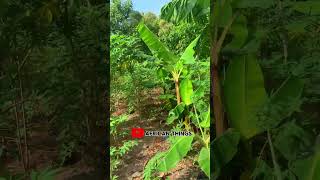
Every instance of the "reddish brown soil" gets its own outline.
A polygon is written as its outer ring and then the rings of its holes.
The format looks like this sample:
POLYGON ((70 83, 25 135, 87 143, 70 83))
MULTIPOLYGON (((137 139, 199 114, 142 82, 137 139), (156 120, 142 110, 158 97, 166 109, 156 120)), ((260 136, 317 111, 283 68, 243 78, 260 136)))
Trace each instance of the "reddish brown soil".
MULTIPOLYGON (((145 137, 138 140, 138 145, 133 148, 133 150, 123 157, 122 162, 118 169, 116 173, 120 180, 142 180, 143 170, 148 161, 156 154, 161 151, 165 151, 169 148, 169 144, 164 138, 160 137, 145 137)), ((162 90, 158 89, 153 89, 152 91, 146 92, 141 98, 141 104, 140 111, 136 112, 129 116, 129 120, 124 125, 119 127, 120 131, 125 131, 130 132, 130 129, 134 127, 140 127, 146 130, 170 130, 170 127, 164 125, 166 124, 159 122, 165 122, 162 120, 166 119, 168 113, 162 110, 163 103, 157 99, 160 94, 162 90)), ((188 179, 196 179, 200 171, 198 168, 193 165, 193 159, 187 158, 179 163, 177 167, 172 170, 168 173, 164 174, 156 174, 163 179, 167 177, 171 180, 179 179, 183 180, 188 179)), ((124 138, 111 141, 111 146, 118 146, 121 141, 133 139, 129 135, 124 138)), ((114 115, 121 115, 121 113, 115 112, 114 115)), ((119 108, 118 111, 127 112, 119 108)))

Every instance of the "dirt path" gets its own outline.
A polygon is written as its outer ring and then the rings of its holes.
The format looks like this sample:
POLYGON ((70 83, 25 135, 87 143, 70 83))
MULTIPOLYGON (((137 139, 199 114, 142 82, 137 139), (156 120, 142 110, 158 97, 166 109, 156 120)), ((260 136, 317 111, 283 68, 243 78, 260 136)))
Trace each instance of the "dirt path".
MULTIPOLYGON (((120 180, 143 180, 143 170, 148 161, 156 154, 161 151, 165 151, 169 148, 169 144, 164 138, 160 137, 145 137, 138 140, 138 145, 133 148, 128 154, 123 157, 123 163, 119 165, 119 169, 116 173, 120 180)), ((159 89, 153 89, 144 96, 141 102, 140 112, 136 112, 129 116, 129 121, 125 123, 124 122, 125 126, 119 127, 120 130, 130 132, 131 128, 141 127, 147 130, 170 130, 170 127, 164 125, 164 123, 168 113, 162 110, 163 103, 157 99, 161 92, 159 89), (163 121, 163 124, 159 123, 163 121)), ((165 175, 161 174, 163 178, 167 177, 171 180, 177 179, 197 179, 200 170, 193 165, 193 159, 189 158, 190 159, 186 158, 179 163, 177 167, 165 175)), ((131 140, 130 134, 125 138, 121 140, 131 140)), ((111 145, 116 144, 116 141, 111 141, 111 145)), ((120 109, 118 111, 126 112, 120 109)), ((119 115, 120 114, 116 112, 115 114, 119 115)))

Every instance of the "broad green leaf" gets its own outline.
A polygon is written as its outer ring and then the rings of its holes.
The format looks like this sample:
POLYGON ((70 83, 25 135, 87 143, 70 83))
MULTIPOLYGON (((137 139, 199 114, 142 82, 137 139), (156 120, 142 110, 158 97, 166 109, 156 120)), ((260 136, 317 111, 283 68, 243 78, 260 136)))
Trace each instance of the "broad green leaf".
POLYGON ((309 157, 304 159, 300 159, 294 162, 290 167, 290 168, 295 174, 298 178, 300 180, 319 180, 320 174, 320 150, 319 145, 316 145, 315 151, 313 155, 309 157))
POLYGON ((200 35, 195 39, 191 42, 191 43, 185 50, 180 59, 182 60, 184 64, 194 64, 195 62, 194 54, 195 54, 194 48, 197 44, 198 41, 200 37, 200 35))
POLYGON ((308 0, 310 1, 298 2, 294 2, 293 9, 302 13, 313 15, 319 15, 320 13, 320 2, 318 1, 313 0, 315 1, 308 0))
POLYGON ((173 0, 161 8, 161 18, 170 21, 175 22, 179 22, 185 20, 186 20, 186 18, 192 14, 192 9, 196 7, 195 6, 197 2, 197 0, 173 0))
POLYGON ((143 22, 142 22, 138 25, 138 29, 141 38, 152 52, 152 53, 164 62, 168 64, 171 64, 176 62, 178 58, 171 52, 168 49, 164 44, 160 42, 158 38, 154 33, 150 31, 148 27, 143 24, 143 22))
POLYGON ((185 104, 183 103, 180 104, 175 107, 175 108, 170 111, 167 120, 166 118, 166 123, 169 124, 173 123, 175 121, 173 120, 179 119, 184 111, 185 107, 185 104))
POLYGON ((229 129, 221 136, 217 138, 212 142, 211 149, 213 153, 214 165, 213 163, 214 174, 213 174, 215 178, 214 179, 218 177, 222 168, 230 161, 231 161, 237 152, 238 150, 238 145, 240 141, 240 133, 236 131, 233 129, 229 129))
POLYGON ((260 8, 265 9, 269 8, 277 2, 278 1, 272 0, 234 0, 232 4, 233 7, 236 8, 260 8))
POLYGON ((210 149, 203 147, 200 152, 198 162, 201 169, 209 178, 210 176, 210 149))
POLYGON ((201 23, 207 20, 207 14, 209 14, 210 8, 210 0, 173 0, 161 8, 161 18, 175 23, 186 22, 201 22, 201 23))
POLYGON ((202 113, 202 119, 201 117, 202 120, 200 124, 201 127, 208 128, 210 127, 210 107, 209 105, 208 111, 204 113, 202 113))
POLYGON ((182 160, 190 150, 194 136, 194 134, 190 135, 192 136, 186 136, 176 137, 176 141, 174 143, 166 153, 162 159, 158 167, 158 170, 161 172, 167 172, 176 166, 180 160, 182 160))
POLYGON ((219 0, 218 2, 217 0, 214 6, 213 18, 213 22, 214 24, 219 26, 220 27, 224 27, 229 23, 232 18, 232 9, 230 1, 231 0, 227 0, 223 1, 219 0))
POLYGON ((259 65, 255 57, 250 55, 244 55, 232 60, 227 70, 224 91, 226 107, 227 113, 232 127, 239 131, 244 138, 250 138, 261 132, 262 130, 258 125, 257 113, 260 107, 264 104, 267 99, 267 95, 264 88, 264 84, 263 75, 259 65))
POLYGON ((249 33, 248 38, 248 42, 242 47, 242 51, 246 52, 247 53, 257 53, 257 52, 260 48, 261 41, 266 38, 269 30, 265 28, 259 27, 253 32, 249 33))
POLYGON ((239 15, 235 20, 231 27, 230 32, 233 36, 232 41, 223 49, 227 50, 231 50, 240 49, 245 43, 247 39, 248 35, 247 23, 246 18, 244 15, 239 15))
POLYGON ((186 78, 182 80, 180 84, 180 93, 182 101, 186 104, 184 105, 188 105, 192 104, 191 98, 193 93, 193 89, 192 82, 190 79, 186 78))

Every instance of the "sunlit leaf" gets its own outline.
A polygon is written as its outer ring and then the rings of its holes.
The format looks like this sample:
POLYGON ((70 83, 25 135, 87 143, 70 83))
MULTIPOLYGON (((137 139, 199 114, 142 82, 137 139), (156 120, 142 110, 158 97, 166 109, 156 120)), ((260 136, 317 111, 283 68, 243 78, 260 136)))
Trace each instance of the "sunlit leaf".
POLYGON ((167 172, 176 166, 180 160, 182 160, 190 150, 194 136, 194 134, 190 135, 192 136, 186 136, 176 137, 174 144, 172 144, 170 148, 166 153, 160 162, 158 169, 161 172, 167 172))
POLYGON ((200 152, 198 160, 199 164, 200 167, 202 171, 204 171, 207 176, 210 177, 210 149, 203 147, 200 152))
POLYGON ((185 104, 184 103, 180 103, 182 104, 177 105, 174 109, 170 110, 168 117, 166 120, 166 123, 169 124, 173 123, 174 121, 174 120, 178 119, 182 116, 182 112, 183 113, 185 108, 185 104))
POLYGON ((179 59, 171 52, 170 52, 168 48, 161 42, 159 40, 157 36, 149 30, 149 28, 141 22, 138 26, 138 30, 140 34, 141 39, 142 39, 152 52, 152 53, 164 62, 169 65, 174 63, 179 59))
POLYGON ((182 101, 186 104, 184 105, 188 105, 192 104, 191 98, 193 93, 193 89, 192 82, 190 79, 186 78, 182 80, 180 84, 180 93, 182 101))
POLYGON ((194 64, 195 62, 194 54, 195 54, 194 48, 197 44, 198 41, 200 37, 199 35, 197 38, 192 41, 190 45, 186 48, 180 59, 183 60, 184 65, 185 64, 194 64))

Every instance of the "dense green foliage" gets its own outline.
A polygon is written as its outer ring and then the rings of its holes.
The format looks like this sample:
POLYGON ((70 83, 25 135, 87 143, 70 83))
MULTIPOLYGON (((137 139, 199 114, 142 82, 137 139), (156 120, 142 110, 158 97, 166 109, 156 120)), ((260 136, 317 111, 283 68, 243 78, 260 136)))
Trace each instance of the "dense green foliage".
MULTIPOLYGON (((318 179, 317 173, 319 170, 317 157, 318 151, 316 138, 319 133, 318 115, 319 103, 319 53, 319 23, 319 1, 280 1, 272 0, 268 1, 234 0, 213 0, 211 4, 210 26, 211 32, 212 86, 213 112, 215 119, 217 137, 212 143, 212 154, 214 164, 213 179, 301 179, 318 179), (226 131, 227 128, 235 128, 231 131, 226 131), (265 146, 269 143, 269 148, 265 146)), ((203 4, 203 0, 173 0, 171 4, 165 7, 162 11, 164 17, 177 23, 182 22, 202 21, 201 15, 193 13, 198 4, 203 4), (170 13, 179 10, 178 14, 170 13)))
MULTIPOLYGON (((317 100, 319 88, 314 84, 309 83, 319 81, 319 59, 319 54, 315 52, 320 46, 315 43, 316 39, 313 35, 318 27, 317 6, 320 5, 313 1, 300 2, 280 1, 267 1, 259 3, 252 3, 252 1, 227 1, 223 4, 216 0, 212 18, 214 30, 219 34, 215 38, 222 41, 220 51, 217 52, 220 82, 223 90, 222 104, 226 110, 226 119, 221 119, 224 121, 228 120, 231 127, 241 134, 241 140, 238 146, 236 141, 228 146, 237 146, 237 153, 230 154, 226 163, 219 166, 223 173, 215 174, 213 178, 226 177, 230 174, 247 179, 303 179, 308 178, 317 180, 315 173, 307 170, 301 175, 302 168, 296 168, 301 161, 305 161, 305 166, 309 166, 306 159, 312 158, 318 154, 317 145, 315 138, 319 133, 319 127, 315 120, 319 117, 313 109, 320 106, 317 100), (220 28, 228 33, 224 36, 223 32, 219 35, 220 28), (310 94, 310 89, 316 90, 310 94), (312 48, 304 44, 311 44, 312 48), (269 143, 269 149, 265 145, 269 143), (240 157, 245 155, 246 159, 240 157)), ((218 145, 213 145, 213 149, 221 149, 218 145)), ((222 133, 222 137, 227 135, 222 133)))
MULTIPOLYGON (((208 177, 210 173, 209 152, 209 144, 210 140, 209 135, 210 120, 209 103, 209 44, 208 38, 205 38, 207 31, 202 28, 198 22, 175 24, 162 19, 151 13, 147 13, 134 16, 139 17, 140 23, 138 24, 130 18, 120 25, 127 26, 128 23, 136 27, 128 28, 122 28, 126 30, 117 31, 118 27, 114 28, 111 35, 111 104, 113 104, 111 112, 117 111, 118 106, 121 102, 125 102, 128 106, 126 114, 128 114, 140 111, 142 97, 152 89, 161 87, 162 91, 157 99, 161 100, 163 104, 160 110, 164 110, 167 115, 165 122, 171 129, 188 131, 192 132, 192 136, 174 137, 170 137, 166 140, 171 143, 168 150, 159 152, 152 158, 148 162, 144 167, 143 174, 143 179, 152 179, 159 178, 159 172, 167 173, 174 169, 179 163, 183 159, 198 151, 197 155, 192 156, 200 171, 203 170, 208 177), (201 144, 201 146, 195 147, 195 144, 201 144)), ((125 1, 121 3, 115 0, 111 6, 111 15, 126 12, 125 14, 137 13, 132 8, 130 1, 125 1)), ((116 123, 121 116, 111 118, 111 126, 117 129, 116 123)), ((113 133, 116 139, 120 139, 126 135, 119 133, 113 133)), ((110 20, 117 22, 122 15, 114 15, 114 19, 110 20)), ((110 162, 120 161, 120 159, 113 157, 110 162)), ((115 179, 117 176, 112 174, 111 178, 115 179)), ((116 152, 118 150, 114 147, 110 147, 116 152)), ((141 121, 148 121, 148 119, 144 119, 141 121)), ((119 147, 124 146, 123 142, 119 147)), ((130 123, 124 121, 123 124, 130 123)), ((116 171, 115 167, 112 171, 116 171)))
MULTIPOLYGON (((98 139, 102 140, 104 136, 106 95, 104 91, 107 87, 106 68, 107 37, 106 36, 108 24, 107 16, 108 6, 105 1, 29 1, 31 2, 21 1, 1 0, 0 45, 0 131, 8 151, 7 158, 22 162, 25 171, 30 173, 32 161, 30 157, 39 147, 34 146, 35 139, 32 135, 38 125, 42 128, 47 127, 50 135, 57 141, 56 148, 59 152, 58 159, 52 159, 54 166, 64 165, 76 153, 83 154, 83 159, 91 146, 100 146, 98 139)), ((32 179, 42 175, 31 172, 32 179)), ((95 163, 100 159, 92 159, 91 163, 95 163)))

